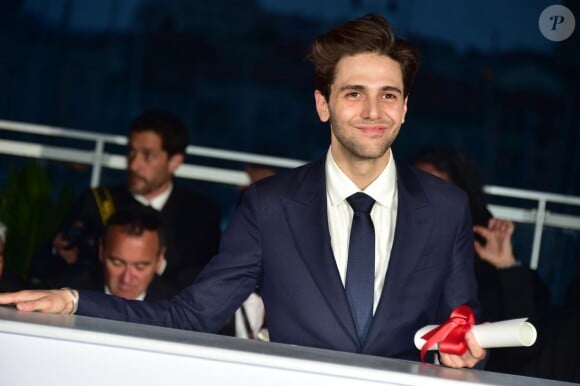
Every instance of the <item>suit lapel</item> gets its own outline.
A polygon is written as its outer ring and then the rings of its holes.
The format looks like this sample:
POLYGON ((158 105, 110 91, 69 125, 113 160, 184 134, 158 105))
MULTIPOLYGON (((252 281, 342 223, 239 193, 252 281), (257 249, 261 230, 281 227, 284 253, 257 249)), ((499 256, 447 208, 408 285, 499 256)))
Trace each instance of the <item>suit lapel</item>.
POLYGON ((294 240, 301 257, 311 274, 325 300, 334 313, 338 322, 348 333, 351 338, 358 344, 358 340, 355 327, 342 284, 331 246, 327 215, 326 183, 323 160, 314 163, 291 199, 283 200, 282 205, 294 240))
POLYGON ((389 322, 398 312, 398 300, 408 284, 409 277, 415 270, 433 223, 432 212, 432 207, 415 176, 411 172, 409 167, 403 166, 397 168, 398 207, 394 239, 384 285, 379 304, 375 313, 367 341, 370 344, 376 344, 375 340, 385 328, 389 329, 389 322))

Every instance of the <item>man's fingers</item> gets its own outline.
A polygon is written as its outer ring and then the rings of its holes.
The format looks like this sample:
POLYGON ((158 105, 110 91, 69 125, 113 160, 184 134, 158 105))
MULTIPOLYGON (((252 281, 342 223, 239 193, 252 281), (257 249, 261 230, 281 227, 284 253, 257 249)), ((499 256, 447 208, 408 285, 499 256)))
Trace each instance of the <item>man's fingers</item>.
POLYGON ((54 313, 61 313, 63 310, 63 303, 59 301, 54 301, 57 300, 53 297, 46 296, 37 300, 18 303, 17 307, 19 310, 31 312, 32 311, 36 311, 54 313))
POLYGON ((35 300, 34 301, 30 301, 20 302, 16 303, 16 308, 21 311, 31 312, 34 311, 41 311, 41 310, 38 304, 40 302, 35 300))
POLYGON ((475 240, 474 243, 474 247, 476 254, 483 257, 484 253, 484 249, 482 245, 481 245, 479 241, 475 240))
POLYGON ((0 294, 0 304, 13 304, 14 302, 13 294, 11 293, 3 293, 5 294, 0 294))
POLYGON ((22 291, 7 293, 0 294, 0 304, 11 304, 19 302, 33 300, 38 298, 39 296, 32 291, 23 290, 22 291))
POLYGON ((469 367, 469 368, 473 367, 480 361, 485 358, 486 352, 477 342, 472 332, 469 332, 464 336, 468 346, 468 350, 462 356, 443 353, 440 353, 440 360, 443 365, 450 367, 456 368, 469 367))
POLYGON ((21 311, 38 311, 56 313, 63 313, 67 305, 66 297, 63 294, 61 290, 25 290, 17 292, 0 294, 0 304, 15 304, 17 309, 21 311))
POLYGON ((467 343, 468 347, 468 353, 477 361, 479 361, 485 358, 486 352, 484 348, 480 346, 472 332, 470 331, 465 335, 465 339, 467 343))
POLYGON ((489 239, 491 233, 489 229, 485 227, 476 225, 476 226, 473 227, 474 234, 475 233, 480 236, 487 240, 488 239, 489 239))
POLYGON ((460 356, 442 353, 440 355, 440 360, 442 364, 448 367, 455 368, 459 368, 463 367, 461 362, 460 361, 460 356))

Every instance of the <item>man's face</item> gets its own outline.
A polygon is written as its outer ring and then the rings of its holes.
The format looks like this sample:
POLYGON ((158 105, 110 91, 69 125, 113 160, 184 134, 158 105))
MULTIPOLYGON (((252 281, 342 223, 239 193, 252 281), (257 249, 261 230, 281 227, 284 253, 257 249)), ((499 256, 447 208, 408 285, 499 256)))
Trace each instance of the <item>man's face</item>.
POLYGON ((320 119, 324 122, 331 120, 331 145, 334 159, 341 160, 373 160, 388 156, 387 151, 394 141, 404 120, 407 109, 407 100, 404 96, 402 72, 398 63, 387 56, 371 53, 363 53, 344 57, 337 63, 334 81, 331 86, 328 102, 320 92, 315 91, 316 106, 320 119))
POLYGON ((112 294, 128 299, 133 299, 145 292, 156 274, 163 259, 163 251, 160 251, 158 232, 145 231, 139 236, 131 236, 124 233, 122 226, 112 226, 107 233, 104 240, 100 245, 100 259, 103 265, 105 282, 112 294))
POLYGON ((132 193, 141 195, 148 199, 152 199, 167 189, 174 172, 183 161, 183 157, 180 153, 169 158, 168 155, 162 148, 161 138, 153 131, 132 133, 129 139, 127 162, 127 168, 128 188, 132 193))

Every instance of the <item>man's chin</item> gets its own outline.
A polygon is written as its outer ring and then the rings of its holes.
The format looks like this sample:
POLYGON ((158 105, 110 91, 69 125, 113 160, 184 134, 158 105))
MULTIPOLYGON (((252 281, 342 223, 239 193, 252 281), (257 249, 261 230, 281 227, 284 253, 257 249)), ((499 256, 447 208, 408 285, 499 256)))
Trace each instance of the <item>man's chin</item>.
POLYGON ((140 195, 145 195, 147 192, 147 190, 145 186, 141 186, 137 184, 133 184, 128 186, 128 190, 133 194, 140 195))

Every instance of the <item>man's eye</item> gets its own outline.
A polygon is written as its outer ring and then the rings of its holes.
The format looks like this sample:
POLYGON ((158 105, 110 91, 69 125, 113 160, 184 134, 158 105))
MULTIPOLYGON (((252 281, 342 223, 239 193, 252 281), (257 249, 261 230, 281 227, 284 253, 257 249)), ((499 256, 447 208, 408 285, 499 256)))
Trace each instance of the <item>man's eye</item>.
POLYGON ((391 93, 386 93, 388 94, 384 94, 383 98, 386 99, 396 99, 396 95, 391 93))
POLYGON ((352 98, 356 98, 360 97, 361 94, 359 92, 353 91, 354 92, 349 92, 347 95, 347 96, 352 98))

